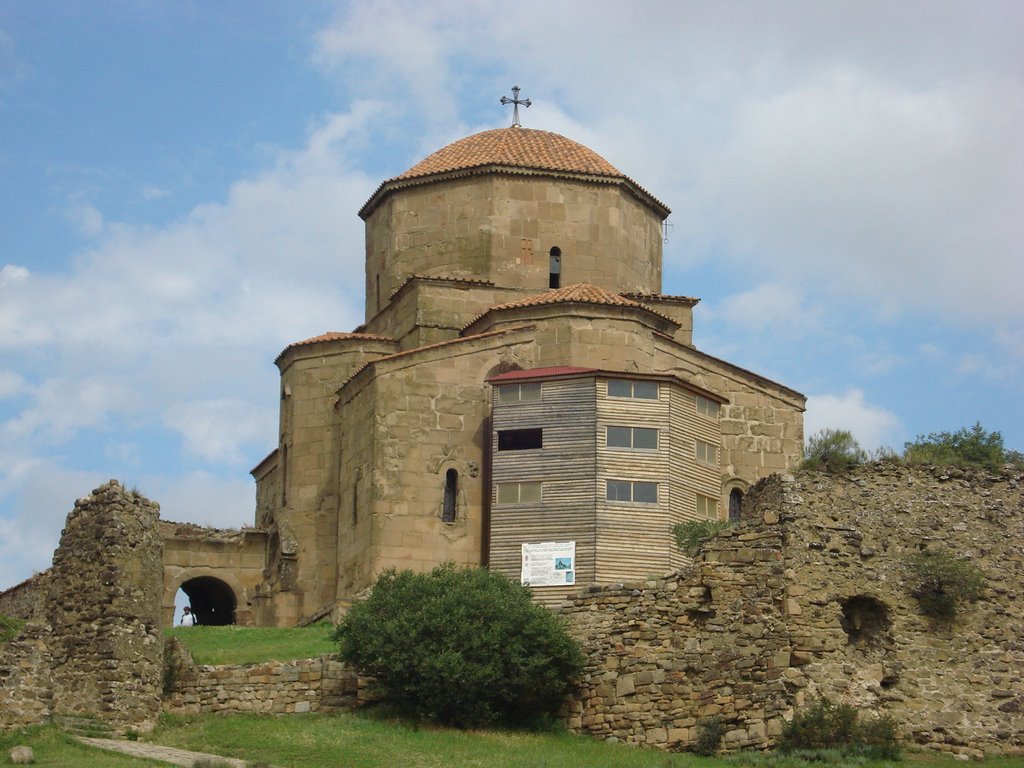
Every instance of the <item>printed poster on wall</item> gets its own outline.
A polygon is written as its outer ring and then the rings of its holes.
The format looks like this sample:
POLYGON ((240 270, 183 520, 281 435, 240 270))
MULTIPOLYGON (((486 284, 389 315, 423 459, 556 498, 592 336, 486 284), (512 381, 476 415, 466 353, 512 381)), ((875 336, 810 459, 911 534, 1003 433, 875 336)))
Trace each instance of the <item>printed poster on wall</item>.
POLYGON ((522 560, 521 583, 527 587, 575 585, 575 541, 568 542, 551 542, 531 544, 522 543, 522 560))

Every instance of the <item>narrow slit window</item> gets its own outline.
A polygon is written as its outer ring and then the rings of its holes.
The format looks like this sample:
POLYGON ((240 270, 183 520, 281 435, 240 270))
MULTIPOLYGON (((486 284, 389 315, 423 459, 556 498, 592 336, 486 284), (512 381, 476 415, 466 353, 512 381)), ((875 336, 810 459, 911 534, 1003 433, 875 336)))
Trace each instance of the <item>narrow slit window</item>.
POLYGON ((543 430, 539 428, 503 430, 498 432, 498 451, 511 451, 539 449, 543 447, 543 430))
POLYGON ((455 521, 456 517, 456 506, 458 490, 458 473, 455 469, 451 468, 446 471, 443 503, 442 518, 442 522, 451 523, 455 521))
POLYGON ((549 255, 549 288, 554 289, 560 288, 561 278, 561 250, 556 246, 551 248, 549 255))

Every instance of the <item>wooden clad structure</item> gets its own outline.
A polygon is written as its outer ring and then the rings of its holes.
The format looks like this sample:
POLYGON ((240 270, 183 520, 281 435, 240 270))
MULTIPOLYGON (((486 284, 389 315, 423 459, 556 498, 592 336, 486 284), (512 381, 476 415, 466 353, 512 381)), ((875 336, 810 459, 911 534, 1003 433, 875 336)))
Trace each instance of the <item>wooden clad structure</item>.
MULTIPOLYGON (((718 513, 724 508, 718 456, 721 438, 717 407, 723 399, 674 377, 562 367, 511 372, 492 377, 491 490, 489 565, 517 579, 521 575, 523 546, 575 541, 574 584, 611 583, 662 575, 686 561, 676 547, 670 530, 675 523, 698 518, 698 497, 714 500, 701 511, 718 513), (697 399, 702 397, 704 413, 697 413, 697 399), (698 460, 698 444, 706 446, 698 460)), ((572 586, 533 586, 537 598, 549 603, 574 590, 572 586)))

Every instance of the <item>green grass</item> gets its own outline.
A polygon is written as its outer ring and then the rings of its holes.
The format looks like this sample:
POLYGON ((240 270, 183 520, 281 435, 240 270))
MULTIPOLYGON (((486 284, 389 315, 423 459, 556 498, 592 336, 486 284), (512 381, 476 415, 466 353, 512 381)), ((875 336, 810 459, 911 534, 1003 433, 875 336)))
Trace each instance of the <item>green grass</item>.
POLYGON ((36 766, 53 766, 63 768, 146 768, 152 766, 161 766, 167 768, 165 764, 102 751, 79 743, 53 726, 28 728, 7 732, 0 731, 0 764, 7 764, 9 750, 15 746, 23 745, 31 747, 34 752, 36 766))
MULTIPOLYGON (((320 768, 334 765, 349 768, 447 768, 454 765, 464 768, 567 768, 574 765, 596 768, 821 768, 825 765, 774 755, 752 754, 723 758, 701 758, 688 754, 670 754, 561 733, 529 733, 494 731, 459 731, 436 728, 419 728, 355 714, 286 716, 212 715, 163 717, 157 730, 143 741, 270 764, 282 768, 320 768)), ((34 748, 37 765, 85 768, 144 768, 159 764, 85 747, 51 726, 0 733, 0 765, 11 747, 21 744, 34 748)), ((950 757, 931 753, 913 753, 900 763, 845 761, 827 763, 830 768, 880 768, 887 765, 908 768, 955 768, 961 764, 950 757)), ((1024 758, 987 758, 985 768, 1024 768, 1024 758)))
POLYGON ((0 643, 4 643, 14 638, 26 622, 21 619, 0 615, 0 643))
POLYGON ((337 644, 329 639, 333 628, 328 622, 300 628, 259 628, 232 626, 210 626, 178 627, 165 630, 166 635, 178 638, 189 648, 197 664, 246 664, 312 658, 337 652, 337 644))

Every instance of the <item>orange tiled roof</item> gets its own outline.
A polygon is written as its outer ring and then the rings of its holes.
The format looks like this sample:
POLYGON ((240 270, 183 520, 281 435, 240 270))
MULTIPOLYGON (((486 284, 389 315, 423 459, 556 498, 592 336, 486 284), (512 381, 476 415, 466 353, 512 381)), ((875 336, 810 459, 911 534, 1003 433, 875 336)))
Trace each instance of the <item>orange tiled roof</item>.
POLYGON ((406 179, 488 165, 498 165, 622 177, 622 173, 592 150, 559 134, 540 130, 519 128, 504 128, 480 132, 457 141, 435 152, 399 176, 395 180, 406 179))
POLYGON ((512 302, 492 307, 488 311, 553 304, 567 302, 578 302, 596 304, 636 307, 647 309, 642 304, 602 288, 584 283, 580 283, 563 288, 551 290, 512 302))
POLYGON ((291 343, 277 356, 278 361, 285 353, 294 348, 322 342, 344 340, 395 341, 392 338, 375 334, 365 333, 326 332, 317 336, 291 343))

